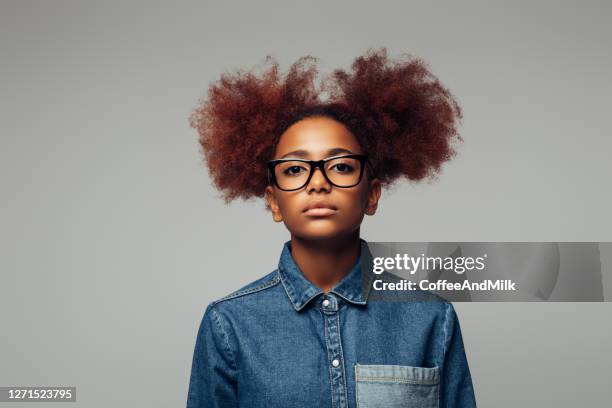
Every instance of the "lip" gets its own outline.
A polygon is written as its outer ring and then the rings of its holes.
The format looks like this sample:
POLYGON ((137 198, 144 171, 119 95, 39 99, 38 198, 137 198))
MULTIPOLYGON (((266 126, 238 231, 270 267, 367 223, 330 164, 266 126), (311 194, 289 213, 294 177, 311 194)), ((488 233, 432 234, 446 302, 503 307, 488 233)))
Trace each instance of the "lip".
POLYGON ((316 202, 307 206, 303 211, 303 215, 314 216, 327 216, 335 214, 338 210, 336 206, 333 205, 326 202, 316 202))
POLYGON ((336 213, 338 211, 330 208, 314 208, 308 210, 304 212, 304 215, 313 216, 328 216, 336 213))

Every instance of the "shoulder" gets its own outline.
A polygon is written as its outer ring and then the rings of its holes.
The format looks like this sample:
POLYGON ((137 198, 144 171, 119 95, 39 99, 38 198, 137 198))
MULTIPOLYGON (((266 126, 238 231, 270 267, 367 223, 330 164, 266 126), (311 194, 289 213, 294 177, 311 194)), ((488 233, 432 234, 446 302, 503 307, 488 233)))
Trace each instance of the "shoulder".
POLYGON ((218 310, 238 304, 244 303, 245 301, 250 302, 259 300, 263 297, 267 296, 272 289, 280 285, 280 277, 277 270, 275 270, 256 280, 251 282, 232 292, 220 298, 213 301, 208 305, 207 309, 214 309, 218 310))

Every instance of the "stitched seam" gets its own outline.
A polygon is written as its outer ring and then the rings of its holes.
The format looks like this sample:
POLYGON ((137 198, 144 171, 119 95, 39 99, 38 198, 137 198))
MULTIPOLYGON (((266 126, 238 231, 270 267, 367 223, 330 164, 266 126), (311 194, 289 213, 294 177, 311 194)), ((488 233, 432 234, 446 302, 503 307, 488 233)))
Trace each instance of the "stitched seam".
POLYGON ((450 304, 447 303, 447 306, 445 311, 444 330, 444 335, 443 350, 441 362, 443 363, 441 364, 443 367, 444 360, 446 355, 447 341, 447 337, 448 333, 447 328, 448 319, 448 315, 450 311, 450 304))
POLYGON ((229 343, 229 337, 223 328, 220 321, 220 317, 217 312, 213 309, 211 309, 215 322, 217 325, 225 341, 225 345, 226 351, 230 357, 231 362, 232 364, 232 368, 234 368, 234 370, 237 370, 237 365, 229 343))
MULTIPOLYGON (((443 376, 445 366, 445 362, 447 343, 447 327, 448 315, 450 311, 451 306, 452 307, 450 303, 446 303, 445 317, 444 326, 444 333, 443 352, 442 354, 440 366, 441 366, 441 371, 440 376, 443 376)), ((442 394, 438 392, 438 406, 440 406, 440 399, 442 398, 442 394)))
MULTIPOLYGON (((369 272, 365 272, 368 273, 366 280, 366 292, 364 296, 364 304, 367 304, 368 298, 369 300, 369 295, 371 291, 372 287, 372 282, 374 279, 374 275, 368 271, 369 272)), ((364 273, 363 270, 362 273, 364 273)))
POLYGON ((360 406, 360 385, 357 379, 358 377, 358 363, 356 363, 354 367, 355 383, 356 404, 358 406, 355 408, 359 408, 360 406))
POLYGON ((406 383, 411 384, 434 385, 439 384, 439 381, 431 380, 412 380, 400 377, 363 377, 361 376, 356 378, 358 382, 359 381, 380 382, 406 383))
POLYGON ((335 401, 333 381, 331 361, 331 357, 329 352, 330 348, 328 334, 328 326, 327 322, 326 315, 319 310, 322 316, 324 324, 324 333, 326 342, 327 350, 326 350, 328 357, 328 370, 330 381, 331 394, 332 402, 332 408, 335 407, 335 401))
POLYGON ((280 280, 278 276, 274 276, 270 281, 259 286, 232 293, 217 300, 213 302, 213 304, 243 296, 261 291, 274 286, 279 283, 280 280))
POLYGON ((352 304, 363 305, 367 304, 366 303, 365 301, 358 301, 350 299, 347 297, 335 291, 330 291, 333 293, 337 295, 344 300, 352 304))
POLYGON ((339 316, 341 307, 339 307, 337 312, 336 313, 336 318, 338 330, 339 343, 340 353, 340 358, 342 366, 343 374, 344 389, 345 399, 345 403, 348 403, 347 385, 346 370, 343 350, 342 345, 341 327, 340 326, 339 316))
POLYGON ((282 285, 286 294, 292 303, 295 309, 299 311, 299 306, 294 303, 293 298, 289 292, 287 285, 291 283, 284 281, 287 279, 283 279, 282 272, 279 268, 278 273, 278 275, 277 273, 278 278, 282 285))
POLYGON ((286 277, 283 280, 283 274, 279 269, 277 273, 281 276, 277 279, 279 279, 289 299, 294 307, 295 311, 300 311, 313 299, 322 293, 320 290, 305 300, 300 299, 298 300, 293 287, 286 277))

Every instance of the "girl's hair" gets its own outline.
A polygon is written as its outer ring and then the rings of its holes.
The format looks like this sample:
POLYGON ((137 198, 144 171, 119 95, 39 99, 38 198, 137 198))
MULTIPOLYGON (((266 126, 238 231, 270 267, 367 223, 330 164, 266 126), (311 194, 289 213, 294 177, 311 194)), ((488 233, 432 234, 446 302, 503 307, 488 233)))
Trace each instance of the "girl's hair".
POLYGON ((354 135, 369 158, 376 176, 385 186, 402 177, 414 181, 427 177, 435 178, 442 164, 456 154, 452 146, 454 139, 463 141, 457 132, 457 125, 462 116, 460 107, 453 96, 428 69, 427 64, 419 59, 408 56, 406 61, 388 59, 386 47, 370 51, 355 59, 349 72, 338 68, 324 79, 318 88, 315 83, 317 73, 315 57, 307 56, 298 59, 284 76, 279 73, 278 63, 268 55, 265 62, 270 66, 260 74, 240 70, 234 73, 224 73, 217 82, 210 84, 207 99, 201 101, 190 117, 190 124, 199 132, 199 140, 213 182, 222 193, 226 202, 239 198, 263 197, 267 184, 267 161, 272 159, 280 135, 292 124, 307 117, 320 116, 330 117, 344 124, 354 135), (327 93, 328 99, 321 99, 327 93))

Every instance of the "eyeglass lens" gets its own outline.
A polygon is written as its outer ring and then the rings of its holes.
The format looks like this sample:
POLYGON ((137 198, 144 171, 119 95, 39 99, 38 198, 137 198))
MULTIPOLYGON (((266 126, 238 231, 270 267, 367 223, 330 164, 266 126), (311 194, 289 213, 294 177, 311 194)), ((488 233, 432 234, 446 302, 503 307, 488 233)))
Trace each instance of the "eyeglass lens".
MULTIPOLYGON (((357 184, 361 173, 361 162, 355 158, 350 158, 342 157, 328 161, 324 165, 325 173, 331 182, 338 187, 349 187, 357 184)), ((275 176, 278 184, 281 189, 291 190, 300 188, 304 186, 308 179, 310 171, 310 166, 308 163, 297 161, 287 161, 279 163, 275 168, 275 176)))

